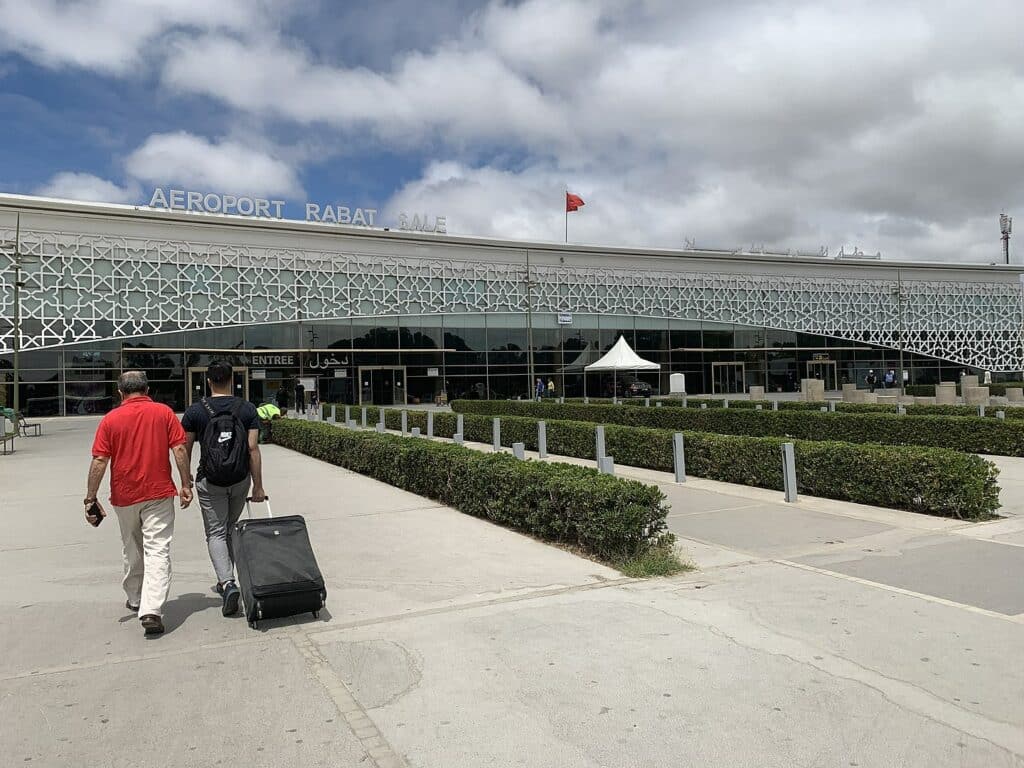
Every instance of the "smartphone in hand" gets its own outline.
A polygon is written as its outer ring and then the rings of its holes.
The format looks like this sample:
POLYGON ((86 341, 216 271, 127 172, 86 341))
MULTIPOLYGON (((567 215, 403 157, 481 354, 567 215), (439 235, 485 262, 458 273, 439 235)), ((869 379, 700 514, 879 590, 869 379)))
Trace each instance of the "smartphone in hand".
POLYGON ((103 513, 98 503, 94 501, 91 506, 88 512, 88 516, 95 518, 96 522, 89 522, 93 527, 97 527, 101 524, 104 517, 103 513))

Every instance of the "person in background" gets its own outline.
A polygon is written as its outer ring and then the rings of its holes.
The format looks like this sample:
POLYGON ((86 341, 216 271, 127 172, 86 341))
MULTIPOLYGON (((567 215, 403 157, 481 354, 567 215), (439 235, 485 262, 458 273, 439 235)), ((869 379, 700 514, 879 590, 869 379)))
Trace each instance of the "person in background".
POLYGON ((319 409, 319 400, 318 391, 315 389, 310 391, 309 396, 309 413, 314 414, 318 413, 319 409))
POLYGON ((295 407, 296 413, 300 415, 305 413, 305 407, 306 403, 305 398, 305 388, 300 379, 296 379, 296 383, 294 388, 295 396, 295 407))
POLYGON ((271 422, 282 418, 286 412, 275 405, 270 403, 265 403, 256 408, 260 421, 260 442, 268 442, 272 435, 272 431, 271 422))
MULTIPOLYGON (((211 394, 190 406, 181 419, 187 440, 185 446, 189 467, 195 442, 200 439, 201 453, 196 483, 196 489, 202 513, 210 558, 218 580, 216 590, 223 598, 222 614, 229 617, 238 611, 240 592, 234 578, 234 564, 231 546, 231 533, 243 510, 251 487, 253 502, 262 502, 267 498, 263 485, 261 456, 258 442, 260 421, 254 405, 232 395, 232 370, 228 362, 214 361, 206 371, 211 394), (222 444, 228 457, 240 456, 235 451, 245 451, 240 474, 225 481, 218 476, 226 470, 223 464, 216 464, 213 454, 222 444), (214 420, 221 425, 219 434, 205 434, 214 420), (228 424, 220 417, 230 415, 228 424), (213 482, 210 473, 218 477, 218 482, 213 482)), ((232 473, 238 468, 232 463, 232 473)))
POLYGON ((539 401, 542 399, 545 389, 544 384, 541 378, 537 378, 535 382, 535 392, 536 400, 539 401))
POLYGON ((547 395, 550 399, 555 397, 555 384, 552 378, 549 378, 547 385, 547 395))
POLYGON ((896 375, 894 370, 890 368, 886 373, 883 378, 884 388, 887 389, 894 387, 896 384, 896 375))
POLYGON ((275 397, 276 402, 281 411, 285 411, 288 406, 288 393, 282 381, 282 383, 277 390, 275 397))
POLYGON ((168 452, 173 452, 181 483, 181 508, 187 508, 193 499, 189 464, 185 447, 186 435, 170 407, 154 402, 148 395, 148 379, 143 371, 126 371, 118 379, 118 391, 122 399, 121 405, 103 417, 95 434, 84 502, 86 521, 97 527, 106 515, 96 497, 108 464, 111 468, 110 501, 117 516, 123 545, 124 577, 122 584, 127 596, 126 608, 138 614, 146 635, 163 634, 162 610, 168 595, 171 578, 170 548, 175 518, 174 499, 178 492, 173 484, 168 452))
POLYGON ((877 384, 877 379, 874 371, 870 369, 865 379, 865 382, 869 388, 869 392, 874 392, 877 384))

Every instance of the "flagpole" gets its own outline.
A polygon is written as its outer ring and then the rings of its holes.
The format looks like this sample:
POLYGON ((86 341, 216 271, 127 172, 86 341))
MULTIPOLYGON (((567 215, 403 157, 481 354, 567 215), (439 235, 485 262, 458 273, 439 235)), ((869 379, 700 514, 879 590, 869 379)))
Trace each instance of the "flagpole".
POLYGON ((566 188, 565 193, 565 202, 566 200, 565 209, 565 242, 567 245, 567 233, 568 211, 568 191, 566 188))

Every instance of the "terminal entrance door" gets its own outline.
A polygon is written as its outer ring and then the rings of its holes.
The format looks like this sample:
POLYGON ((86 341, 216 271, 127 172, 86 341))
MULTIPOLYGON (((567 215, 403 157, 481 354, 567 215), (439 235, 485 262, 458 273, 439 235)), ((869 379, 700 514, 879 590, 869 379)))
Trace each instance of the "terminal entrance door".
POLYGON ((736 394, 745 392, 745 363, 712 363, 712 394, 736 394))
POLYGON ((374 405, 385 406, 406 404, 405 367, 359 367, 359 377, 360 405, 374 405))
POLYGON ((838 390, 837 377, 837 366, 835 361, 809 361, 807 364, 807 379, 819 379, 824 382, 824 386, 826 391, 838 390))
MULTIPOLYGON (((209 394, 206 381, 206 367, 194 367, 188 369, 188 396, 187 401, 188 405, 198 402, 201 398, 209 394)), ((248 402, 249 396, 249 379, 247 367, 233 367, 232 394, 248 402)))

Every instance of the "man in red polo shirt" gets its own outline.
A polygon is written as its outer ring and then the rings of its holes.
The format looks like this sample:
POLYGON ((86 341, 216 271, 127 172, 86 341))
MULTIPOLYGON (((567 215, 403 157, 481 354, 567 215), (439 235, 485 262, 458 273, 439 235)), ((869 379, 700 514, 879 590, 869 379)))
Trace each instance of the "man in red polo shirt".
POLYGON ((111 465, 111 503, 117 515, 123 544, 124 572, 123 587, 127 595, 127 608, 138 613, 146 635, 163 633, 162 610, 168 594, 171 577, 170 550, 175 514, 173 500, 178 494, 172 480, 168 451, 173 451, 181 482, 181 508, 187 507, 192 499, 190 472, 185 445, 186 435, 170 408, 152 401, 148 394, 148 382, 144 371, 127 371, 117 381, 123 403, 102 419, 95 435, 85 501, 86 520, 97 527, 106 515, 96 498, 107 464, 111 465), (90 514, 94 504, 98 505, 99 515, 90 514))

